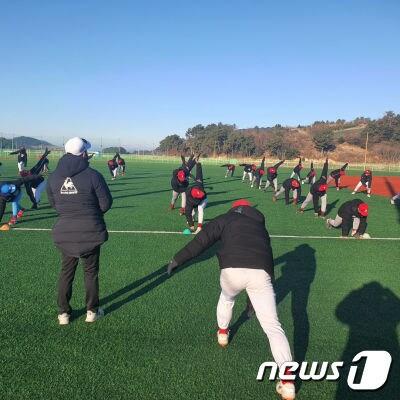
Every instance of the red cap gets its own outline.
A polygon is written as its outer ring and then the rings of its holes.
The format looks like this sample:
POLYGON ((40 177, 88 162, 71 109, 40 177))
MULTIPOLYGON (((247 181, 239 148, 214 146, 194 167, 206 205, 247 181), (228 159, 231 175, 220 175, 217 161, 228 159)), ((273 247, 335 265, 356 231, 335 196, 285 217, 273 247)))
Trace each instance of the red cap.
POLYGON ((371 171, 367 169, 367 170, 364 171, 364 174, 367 175, 371 175, 371 171))
POLYGON ((345 170, 340 170, 340 174, 341 176, 345 175, 345 170))
POLYGON ((294 188, 298 188, 300 187, 300 183, 295 179, 292 179, 291 184, 292 187, 294 188))
POLYGON ((369 208, 367 203, 360 203, 358 207, 358 212, 360 215, 365 217, 368 216, 368 210, 369 208))
POLYGON ((318 188, 318 191, 321 192, 325 192, 327 189, 327 184, 320 184, 318 188))
POLYGON ((241 206, 251 206, 251 204, 248 200, 244 199, 240 199, 232 203, 232 204, 231 208, 233 208, 241 206))
POLYGON ((177 177, 178 181, 182 182, 185 181, 186 177, 186 175, 184 171, 182 170, 181 170, 177 173, 177 177))
POLYGON ((200 189, 196 187, 195 187, 191 189, 191 194, 193 198, 198 199, 203 199, 205 197, 205 193, 200 189))
POLYGON ((260 169, 259 172, 261 176, 265 174, 265 171, 262 169, 260 169))
POLYGON ((269 172, 273 174, 274 173, 276 172, 276 169, 272 167, 270 169, 269 167, 269 172))

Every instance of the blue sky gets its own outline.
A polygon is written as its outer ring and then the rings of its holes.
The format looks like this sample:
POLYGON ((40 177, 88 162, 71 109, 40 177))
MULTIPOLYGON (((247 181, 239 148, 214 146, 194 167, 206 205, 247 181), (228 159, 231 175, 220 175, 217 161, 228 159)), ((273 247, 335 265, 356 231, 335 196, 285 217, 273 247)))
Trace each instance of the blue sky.
POLYGON ((187 128, 199 123, 223 122, 236 124, 240 127, 305 124, 321 119, 354 118, 358 116, 378 117, 388 110, 400 111, 400 5, 399 1, 230 1, 67 1, 41 0, 37 1, 0 1, 0 133, 41 137, 59 144, 64 136, 81 135, 98 144, 101 136, 105 145, 120 144, 130 147, 151 148, 162 138, 171 133, 184 134, 187 128))

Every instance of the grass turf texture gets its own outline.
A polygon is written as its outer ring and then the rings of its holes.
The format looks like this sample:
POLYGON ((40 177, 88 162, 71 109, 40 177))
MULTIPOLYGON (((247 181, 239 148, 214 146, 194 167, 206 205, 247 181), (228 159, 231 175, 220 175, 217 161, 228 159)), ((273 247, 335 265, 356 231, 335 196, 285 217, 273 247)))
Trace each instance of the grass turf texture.
MULTIPOLYGON (((219 270, 213 249, 166 280, 163 266, 191 238, 177 235, 112 234, 102 251, 100 281, 102 303, 107 314, 105 318, 90 326, 84 323, 84 296, 82 270, 78 269, 72 302, 76 319, 67 327, 57 326, 55 301, 59 259, 48 232, 0 231, 0 280, 2 284, 2 305, 0 309, 2 367, 0 377, 1 397, 15 399, 49 398, 172 399, 200 398, 275 399, 274 384, 266 380, 261 383, 255 379, 260 363, 272 360, 265 336, 256 319, 246 320, 241 314, 245 304, 244 293, 238 298, 233 319, 233 340, 226 351, 217 347, 215 335, 216 325, 215 311, 219 293, 219 270)), ((350 393, 342 383, 330 382, 302 383, 297 399, 398 399, 399 353, 400 283, 398 278, 399 242, 377 241, 298 239, 272 239, 276 266, 276 289, 279 315, 296 358, 311 361, 350 360, 358 351, 370 349, 387 349, 392 355, 394 363, 388 384, 381 390, 371 393, 350 393)), ((110 183, 115 205, 106 218, 109 230, 156 230, 181 231, 185 228, 184 217, 168 210, 170 198, 170 175, 174 165, 138 163, 127 164, 127 176, 110 183)), ((285 206, 282 198, 273 205, 270 191, 266 194, 241 183, 239 177, 224 179, 224 168, 203 166, 209 193, 206 220, 227 211, 232 200, 246 196, 265 214, 270 234, 338 236, 340 232, 326 229, 322 220, 314 217, 311 208, 303 215, 296 214, 293 206, 285 206)), ((369 232, 374 237, 399 237, 399 213, 384 197, 365 198, 370 205, 369 232)), ((28 211, 21 227, 51 228, 55 215, 44 199, 39 211, 28 211)), ((331 187, 329 191, 330 216, 334 216, 340 204, 351 197, 349 190, 338 191, 331 187)), ((105 162, 93 161, 93 165, 109 179, 105 162)), ((3 175, 13 175, 15 163, 6 162, 3 175)), ((289 170, 280 169, 280 182, 289 174, 289 170)), ((22 204, 29 206, 26 196, 22 204)), ((308 186, 303 186, 305 196, 308 186)))

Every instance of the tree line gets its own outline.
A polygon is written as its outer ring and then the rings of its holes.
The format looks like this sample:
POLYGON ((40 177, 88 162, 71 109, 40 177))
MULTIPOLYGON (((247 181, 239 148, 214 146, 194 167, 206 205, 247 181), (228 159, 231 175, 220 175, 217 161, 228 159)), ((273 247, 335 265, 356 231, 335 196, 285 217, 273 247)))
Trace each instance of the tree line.
POLYGON ((304 154, 305 150, 317 152, 324 154, 335 151, 337 145, 347 143, 361 147, 365 146, 367 133, 371 144, 383 142, 397 146, 400 146, 400 115, 389 110, 382 118, 374 120, 363 117, 359 117, 351 121, 340 119, 336 121, 316 121, 309 126, 285 127, 278 124, 272 127, 258 127, 243 129, 238 129, 235 124, 212 123, 206 126, 199 124, 187 130, 184 138, 174 133, 161 140, 157 152, 167 154, 174 154, 190 152, 200 152, 206 156, 216 156, 225 155, 230 156, 255 157, 267 153, 274 157, 290 159, 304 154))

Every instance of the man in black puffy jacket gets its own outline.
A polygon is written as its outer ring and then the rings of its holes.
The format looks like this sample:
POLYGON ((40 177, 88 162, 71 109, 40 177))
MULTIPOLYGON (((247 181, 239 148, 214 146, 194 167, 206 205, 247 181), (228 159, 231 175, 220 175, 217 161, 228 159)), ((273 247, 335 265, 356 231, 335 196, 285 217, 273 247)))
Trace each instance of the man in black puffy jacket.
MULTIPOLYGON (((265 219, 263 214, 251 206, 247 200, 238 200, 232 204, 231 210, 207 223, 198 235, 174 256, 168 267, 169 275, 177 267, 198 256, 215 243, 221 240, 221 246, 217 255, 221 271, 220 278, 221 292, 217 308, 217 320, 218 324, 217 339, 220 346, 225 347, 229 344, 229 328, 236 296, 242 291, 246 290, 261 326, 269 340, 271 351, 276 363, 280 366, 284 363, 292 360, 289 344, 277 314, 273 284, 274 274, 274 264, 270 238, 265 226, 265 219)), ((277 392, 285 399, 295 399, 295 389, 292 380, 278 383, 277 392)))
POLYGON ((367 224, 367 219, 369 211, 368 204, 359 199, 353 199, 355 200, 348 201, 342 204, 339 209, 335 219, 327 219, 326 224, 328 228, 332 227, 337 228, 341 227, 342 231, 342 237, 346 237, 350 235, 350 231, 352 236, 359 238, 363 238, 364 233, 366 232, 367 224))
POLYGON ((52 232, 54 242, 62 254, 62 266, 59 279, 58 292, 59 321, 60 325, 68 325, 71 312, 70 300, 72 295, 72 286, 76 269, 80 258, 83 260, 84 266, 87 311, 86 322, 94 322, 104 313, 99 307, 99 285, 98 280, 100 248, 103 243, 109 239, 103 215, 112 207, 112 197, 108 187, 102 175, 90 167, 87 158, 87 151, 91 146, 86 140, 76 137, 67 141, 65 148, 66 154, 60 159, 58 164, 48 181, 47 193, 50 205, 57 210, 58 218, 52 232))

